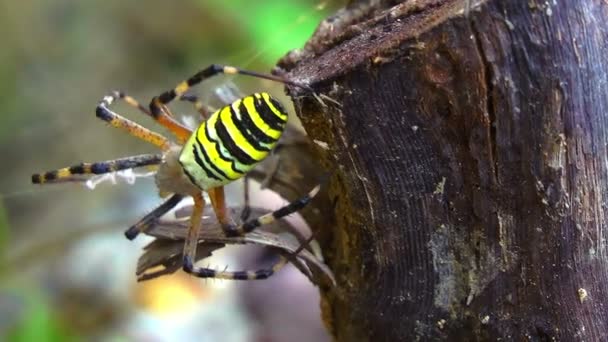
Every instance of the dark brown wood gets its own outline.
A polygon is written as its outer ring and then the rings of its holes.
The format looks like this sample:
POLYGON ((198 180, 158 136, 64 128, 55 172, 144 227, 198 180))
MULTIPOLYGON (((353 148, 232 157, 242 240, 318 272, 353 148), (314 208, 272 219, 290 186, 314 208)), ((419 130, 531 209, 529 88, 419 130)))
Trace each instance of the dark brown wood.
POLYGON ((330 183, 330 196, 336 199, 336 222, 325 224, 322 243, 326 257, 336 276, 339 288, 323 292, 324 319, 338 341, 461 340, 599 341, 608 339, 608 261, 606 215, 608 199, 608 3, 600 0, 501 0, 471 1, 469 11, 465 0, 411 0, 392 6, 387 0, 372 6, 360 1, 324 22, 304 50, 288 55, 279 65, 291 80, 310 84, 319 95, 315 98, 293 88, 296 108, 310 137, 318 143, 324 164, 335 171, 330 183))

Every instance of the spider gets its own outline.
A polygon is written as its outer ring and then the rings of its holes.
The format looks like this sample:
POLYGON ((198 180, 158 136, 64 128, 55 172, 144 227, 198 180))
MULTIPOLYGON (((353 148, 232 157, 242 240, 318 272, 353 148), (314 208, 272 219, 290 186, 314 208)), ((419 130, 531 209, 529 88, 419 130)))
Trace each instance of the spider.
POLYGON ((240 236, 304 208, 319 191, 319 186, 314 187, 308 194, 272 212, 236 225, 227 211, 223 186, 242 177, 269 154, 281 136, 287 120, 287 113, 278 101, 265 92, 255 93, 237 100, 207 116, 207 111, 197 98, 185 93, 192 87, 217 74, 241 74, 275 81, 308 89, 307 87, 282 78, 228 66, 213 64, 180 83, 174 88, 154 97, 147 108, 125 93, 114 91, 102 99, 96 107, 96 116, 114 127, 124 130, 129 134, 154 145, 161 150, 161 154, 147 154, 91 163, 83 163, 31 176, 34 184, 54 183, 74 180, 85 175, 98 175, 142 166, 159 165, 155 180, 161 197, 169 198, 125 231, 125 236, 131 240, 147 230, 161 217, 188 196, 193 198, 194 204, 184 245, 182 267, 184 271, 198 277, 243 280, 266 279, 288 263, 284 256, 271 267, 255 271, 220 271, 194 265, 201 221, 205 204, 203 192, 207 192, 212 207, 225 235, 229 237, 240 236), (175 136, 176 143, 114 112, 109 107, 117 100, 121 100, 152 118, 175 136), (196 109, 208 118, 193 131, 176 121, 167 105, 177 98, 195 103, 196 109))

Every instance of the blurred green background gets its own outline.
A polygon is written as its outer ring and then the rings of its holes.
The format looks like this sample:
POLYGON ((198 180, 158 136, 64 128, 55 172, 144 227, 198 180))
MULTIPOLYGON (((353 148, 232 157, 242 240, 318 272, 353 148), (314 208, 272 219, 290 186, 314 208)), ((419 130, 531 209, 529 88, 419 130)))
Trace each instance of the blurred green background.
MULTIPOLYGON (((0 0, 0 29, 3 39, 0 58, 0 153, 3 157, 0 182, 0 340, 29 341, 83 340, 92 336, 112 340, 187 340, 189 335, 179 336, 144 328, 132 328, 135 312, 154 312, 154 297, 171 294, 177 297, 173 302, 208 299, 210 286, 192 287, 190 278, 174 277, 174 283, 163 280, 144 288, 134 283, 135 260, 142 246, 123 240, 122 231, 160 202, 151 179, 140 180, 133 186, 103 185, 92 191, 75 184, 36 186, 30 184, 30 174, 88 161, 95 161, 155 151, 152 147, 110 127, 94 117, 95 104, 111 89, 124 90, 144 103, 210 63, 228 64, 267 73, 280 57, 290 50, 302 46, 321 20, 343 5, 343 1, 291 0, 230 0, 134 1, 0 0)), ((214 101, 213 90, 226 84, 234 84, 243 94, 262 89, 281 96, 283 87, 266 81, 221 76, 199 88, 204 100, 214 101)), ((162 132, 151 120, 125 106, 118 106, 117 111, 147 126, 162 132)), ((251 340, 251 334, 233 332, 222 335, 223 340, 251 340)), ((239 320, 227 309, 233 324, 239 320)), ((179 311, 189 306, 174 303, 179 311)), ((249 330, 246 316, 241 325, 249 330)), ((237 308, 239 303, 225 304, 237 308)), ((214 289, 228 286, 215 284, 214 289)))

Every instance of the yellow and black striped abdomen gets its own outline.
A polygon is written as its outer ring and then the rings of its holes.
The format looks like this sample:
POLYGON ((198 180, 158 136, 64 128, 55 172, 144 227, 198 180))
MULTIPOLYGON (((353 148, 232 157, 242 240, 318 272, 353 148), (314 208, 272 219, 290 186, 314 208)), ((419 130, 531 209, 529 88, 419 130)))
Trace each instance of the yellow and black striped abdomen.
POLYGON ((282 133, 287 120, 287 113, 279 102, 266 93, 256 93, 235 101, 212 114, 208 120, 201 124, 184 145, 180 155, 179 160, 186 174, 195 185, 204 190, 219 186, 225 185, 241 177, 253 168, 256 164, 264 159, 276 144, 282 133))

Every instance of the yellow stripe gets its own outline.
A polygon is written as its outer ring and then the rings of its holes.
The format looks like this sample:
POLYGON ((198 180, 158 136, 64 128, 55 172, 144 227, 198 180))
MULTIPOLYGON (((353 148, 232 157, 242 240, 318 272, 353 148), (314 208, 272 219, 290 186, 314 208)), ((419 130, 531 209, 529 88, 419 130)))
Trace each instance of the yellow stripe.
POLYGON ((230 66, 224 66, 223 71, 223 73, 228 74, 236 74, 238 73, 238 69, 234 67, 230 66))
POLYGON ((285 257, 281 256, 279 262, 276 263, 272 268, 273 272, 275 273, 280 270, 280 269, 286 265, 287 261, 287 260, 285 257))
POLYGON ((188 83, 185 81, 183 81, 174 88, 174 91, 178 97, 184 94, 189 88, 188 83))
POLYGON ((268 136, 274 139, 278 140, 282 133, 281 131, 274 130, 266 124, 259 114, 255 108, 254 103, 254 96, 248 96, 243 99, 244 106, 247 110, 247 113, 241 113, 241 115, 248 115, 256 126, 268 136))
POLYGON ((260 225, 267 225, 275 221, 276 220, 272 213, 271 213, 260 216, 257 220, 260 222, 260 225))
POLYGON ((135 100, 135 99, 130 96, 124 96, 123 99, 125 102, 134 107, 138 107, 140 106, 139 102, 135 100))
POLYGON ((264 100, 273 113, 283 121, 287 121, 287 114, 280 111, 275 107, 274 106, 270 100, 270 96, 269 94, 264 92, 265 93, 261 93, 261 95, 264 100))
POLYGON ((220 119, 228 131, 232 139, 240 149, 252 158, 259 161, 266 157, 268 153, 267 151, 259 151, 254 148, 247 140, 236 126, 232 120, 230 110, 230 106, 226 106, 220 113, 220 119))
POLYGON ((62 168, 57 170, 57 178, 66 178, 71 176, 72 174, 69 170, 69 168, 62 168))
MULTIPOLYGON (((229 178, 234 179, 240 178, 243 175, 235 172, 232 168, 232 163, 221 158, 217 150, 217 144, 209 140, 205 134, 206 126, 214 127, 216 122, 219 117, 219 112, 216 112, 210 117, 208 121, 199 126, 196 134, 199 140, 202 144, 202 146, 198 145, 202 149, 204 149, 210 160, 214 165, 225 173, 229 178)), ((213 137, 211 138, 217 139, 217 137, 213 137)))

